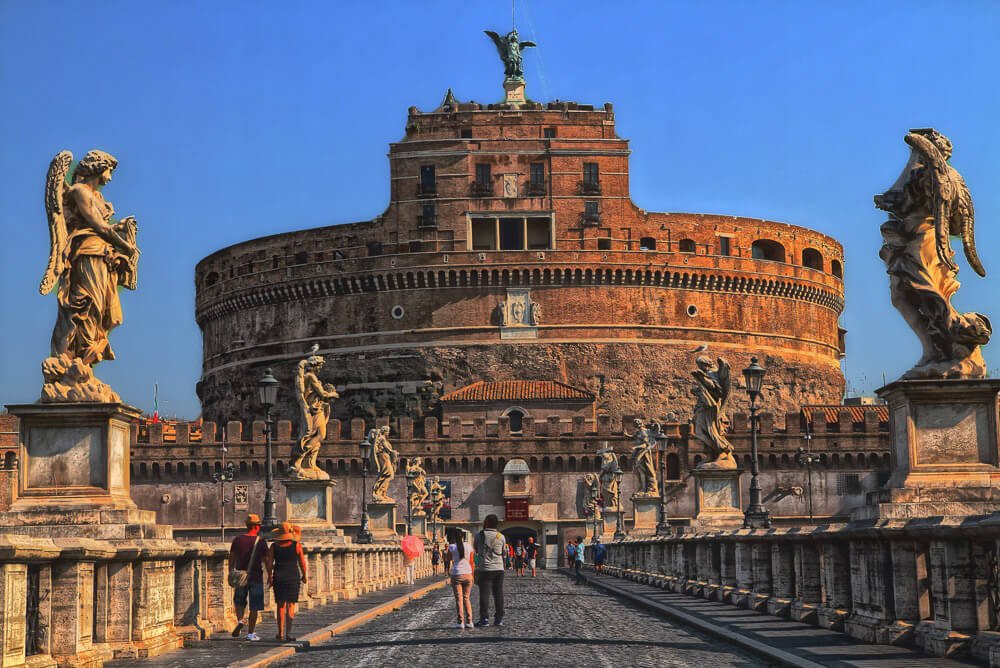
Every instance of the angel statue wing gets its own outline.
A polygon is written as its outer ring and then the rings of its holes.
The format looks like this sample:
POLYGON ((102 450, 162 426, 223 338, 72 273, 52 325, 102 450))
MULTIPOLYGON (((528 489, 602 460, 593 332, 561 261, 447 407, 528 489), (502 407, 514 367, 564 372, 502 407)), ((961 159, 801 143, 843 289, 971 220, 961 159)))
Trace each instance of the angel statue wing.
POLYGON ((532 47, 537 47, 537 44, 531 41, 520 41, 519 45, 521 49, 532 47))
POLYGON ((717 373, 720 390, 720 399, 719 403, 720 409, 726 405, 731 389, 731 369, 729 364, 722 357, 717 358, 718 369, 717 373))
POLYGON ((494 31, 484 30, 484 33, 488 35, 494 43, 501 59, 506 65, 508 56, 506 40, 494 31))
POLYGON ((57 282, 64 269, 64 256, 67 234, 63 203, 63 196, 68 187, 66 179, 73 157, 72 152, 64 150, 58 153, 51 162, 47 173, 45 189, 45 203, 50 235, 50 253, 48 263, 39 287, 40 295, 48 294, 57 282))

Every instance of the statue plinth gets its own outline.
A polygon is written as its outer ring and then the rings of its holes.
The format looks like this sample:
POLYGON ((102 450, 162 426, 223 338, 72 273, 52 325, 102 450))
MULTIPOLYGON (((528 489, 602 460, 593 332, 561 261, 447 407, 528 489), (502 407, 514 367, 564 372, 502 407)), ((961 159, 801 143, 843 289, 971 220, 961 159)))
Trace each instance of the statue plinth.
POLYGON ((367 504, 369 519, 369 527, 375 541, 388 541, 393 540, 397 537, 396 524, 397 504, 393 501, 388 502, 382 501, 372 501, 367 504))
POLYGON ((612 509, 605 508, 603 511, 603 532, 600 536, 601 540, 605 542, 611 542, 617 530, 618 524, 618 520, 620 513, 622 516, 622 527, 624 530, 624 512, 620 511, 616 508, 612 509))
POLYGON ((304 526, 308 525, 319 528, 333 528, 333 488, 336 483, 331 480, 307 479, 287 479, 281 481, 285 488, 285 521, 304 526))
POLYGON ((696 511, 691 526, 701 530, 717 530, 738 528, 742 526, 744 518, 741 501, 740 478, 744 471, 736 469, 708 468, 697 468, 691 471, 696 483, 696 511))
POLYGON ((523 79, 513 78, 506 78, 503 84, 505 92, 505 102, 509 104, 516 104, 518 105, 526 103, 525 82, 523 79))
POLYGON ((632 535, 655 534, 657 525, 660 502, 659 496, 655 495, 634 494, 631 498, 634 508, 634 521, 632 529, 629 533, 632 535))
POLYGON ((417 515, 415 514, 411 516, 410 525, 410 532, 412 535, 425 536, 429 536, 430 534, 428 526, 428 518, 426 514, 417 515))
POLYGON ((1000 431, 996 420, 1000 403, 1000 379, 898 380, 876 391, 888 403, 892 447, 893 473, 884 488, 868 494, 868 504, 856 510, 851 519, 906 519, 941 515, 950 516, 983 514, 1000 510, 1000 431))

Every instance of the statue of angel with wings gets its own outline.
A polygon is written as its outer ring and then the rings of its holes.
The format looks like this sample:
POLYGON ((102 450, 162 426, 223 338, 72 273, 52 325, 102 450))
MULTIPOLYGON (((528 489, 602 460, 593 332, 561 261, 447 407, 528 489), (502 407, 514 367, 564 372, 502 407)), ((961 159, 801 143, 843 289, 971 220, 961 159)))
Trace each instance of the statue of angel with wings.
POLYGON ((692 373, 696 383, 691 393, 696 397, 693 419, 694 436, 704 447, 710 459, 697 466, 702 469, 735 469, 738 465, 732 455, 733 448, 726 436, 728 421, 725 414, 725 408, 731 391, 731 366, 720 356, 715 364, 706 356, 699 356, 696 361, 696 368, 692 373))
POLYGON ((889 219, 880 227, 884 242, 879 254, 886 264, 892 301, 922 343, 923 355, 915 366, 904 375, 904 379, 929 378, 984 378, 988 370, 979 347, 988 342, 992 332, 989 318, 976 312, 960 313, 952 306, 951 299, 960 286, 956 278, 958 270, 950 243, 950 236, 960 236, 969 266, 982 277, 986 274, 975 247, 974 234, 974 211, 970 193, 962 177, 949 163, 952 153, 952 142, 933 128, 911 129, 903 139, 911 148, 910 157, 897 181, 885 193, 875 196, 875 206, 889 213, 889 219))
POLYGON ((295 384, 297 402, 300 414, 299 439, 293 451, 293 458, 288 469, 289 475, 298 479, 327 480, 331 477, 317 465, 317 458, 323 441, 326 437, 331 408, 329 401, 340 398, 333 385, 322 383, 317 376, 325 364, 325 358, 314 353, 319 348, 315 345, 311 355, 298 363, 295 384))
POLYGON ((81 401, 119 402, 120 398, 105 384, 94 378, 92 369, 99 361, 115 359, 108 337, 111 330, 123 322, 118 287, 136 289, 138 252, 136 244, 137 223, 132 216, 116 222, 112 204, 105 199, 101 190, 111 179, 119 161, 104 151, 92 150, 71 170, 73 155, 63 150, 51 161, 46 180, 45 201, 50 233, 50 256, 39 289, 44 296, 57 286, 58 315, 51 339, 51 356, 41 364, 45 381, 41 398, 42 402, 81 401))
POLYGON ((504 37, 493 31, 486 30, 485 32, 495 44, 500 57, 504 64, 506 79, 523 80, 522 56, 521 49, 538 46, 532 41, 520 41, 516 30, 512 30, 504 37))

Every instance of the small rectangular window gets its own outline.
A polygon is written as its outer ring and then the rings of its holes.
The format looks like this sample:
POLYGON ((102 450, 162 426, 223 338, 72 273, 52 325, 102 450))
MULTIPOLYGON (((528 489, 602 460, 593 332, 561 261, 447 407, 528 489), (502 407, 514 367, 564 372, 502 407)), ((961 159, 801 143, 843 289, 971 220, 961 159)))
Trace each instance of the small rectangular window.
POLYGON ((551 139, 552 138, 556 138, 557 134, 555 127, 544 127, 543 130, 543 138, 551 139))
POLYGON ((544 194, 545 190, 545 174, 544 163, 538 162, 530 163, 530 172, 529 189, 532 194, 544 194))
POLYGON ((460 131, 460 137, 466 139, 472 139, 472 132, 471 128, 462 128, 460 131))
POLYGON ((525 246, 524 232, 525 225, 523 218, 500 219, 500 250, 524 250, 525 246))
POLYGON ((477 251, 496 250, 496 220, 491 218, 486 219, 473 219, 471 222, 471 249, 477 251))
POLYGON ((421 227, 432 227, 436 225, 436 207, 434 203, 423 204, 422 210, 422 214, 417 224, 421 227))
POLYGON ((481 186, 488 186, 491 182, 491 165, 488 163, 476 163, 476 183, 481 186))
POLYGON ((839 473, 837 480, 837 494, 840 496, 859 495, 863 493, 863 489, 859 474, 853 473, 839 473))
POLYGON ((584 223, 594 225, 600 222, 599 202, 595 201, 585 201, 584 216, 584 223))
POLYGON ((436 191, 436 171, 434 165, 422 165, 420 168, 419 194, 434 194, 436 191))
POLYGON ((529 250, 542 250, 549 249, 551 241, 550 237, 551 231, 551 222, 549 218, 529 218, 527 221, 527 246, 529 250))
POLYGON ((599 167, 598 163, 584 163, 584 184, 588 186, 597 186, 599 182, 599 167))
POLYGON ((611 250, 611 238, 598 238, 597 243, 598 250, 611 250))
POLYGON ((719 237, 719 254, 723 256, 731 256, 731 239, 728 237, 719 237))

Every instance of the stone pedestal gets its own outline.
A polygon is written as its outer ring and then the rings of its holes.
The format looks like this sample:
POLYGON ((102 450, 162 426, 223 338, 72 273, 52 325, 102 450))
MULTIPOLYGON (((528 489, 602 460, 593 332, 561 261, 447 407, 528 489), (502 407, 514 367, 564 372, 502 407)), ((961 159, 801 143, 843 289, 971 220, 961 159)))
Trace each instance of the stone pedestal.
POLYGON ((636 535, 655 534, 658 520, 658 513, 660 504, 660 500, 658 496, 653 496, 633 495, 631 498, 634 508, 634 524, 629 534, 636 535))
POLYGON ((0 513, 0 533, 15 533, 46 538, 80 537, 100 540, 171 539, 173 533, 169 526, 156 527, 155 512, 138 509, 129 492, 130 422, 142 414, 137 408, 118 403, 47 404, 7 405, 8 411, 19 418, 19 461, 17 495, 8 512, 0 513))
POLYGON ((606 543, 612 541, 618 526, 618 518, 620 513, 623 517, 622 526, 623 532, 625 527, 624 522, 624 512, 621 513, 617 508, 612 510, 606 508, 603 513, 603 533, 601 536, 601 540, 606 543))
POLYGON ((691 525, 697 529, 708 531, 741 528, 744 519, 741 500, 740 479, 743 471, 736 469, 694 469, 692 473, 696 483, 696 512, 691 525))
POLYGON ((369 502, 367 506, 368 509, 370 530, 375 541, 387 541, 397 539, 396 525, 397 505, 394 501, 390 503, 385 502, 369 502))
POLYGON ((413 515, 411 519, 411 534, 421 536, 428 536, 430 535, 428 519, 425 513, 420 515, 413 515))
POLYGON ((285 521, 300 525, 304 528, 307 526, 317 528, 333 528, 333 489, 336 483, 331 480, 304 480, 291 479, 281 481, 285 488, 285 508, 284 515, 285 521))
POLYGON ((856 510, 851 519, 906 520, 919 517, 987 514, 1000 509, 1000 433, 997 422, 1000 388, 1000 379, 962 380, 964 379, 896 381, 876 391, 889 403, 893 474, 884 489, 869 494, 868 504, 856 510))
POLYGON ((525 84, 524 80, 513 78, 511 79, 505 79, 503 86, 505 91, 505 102, 518 105, 526 103, 525 84))

